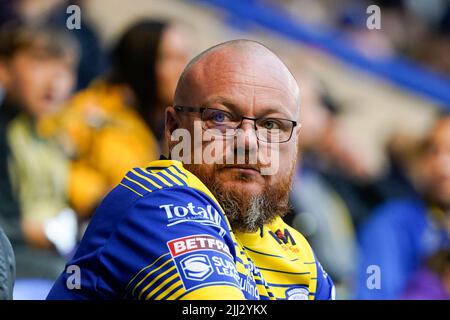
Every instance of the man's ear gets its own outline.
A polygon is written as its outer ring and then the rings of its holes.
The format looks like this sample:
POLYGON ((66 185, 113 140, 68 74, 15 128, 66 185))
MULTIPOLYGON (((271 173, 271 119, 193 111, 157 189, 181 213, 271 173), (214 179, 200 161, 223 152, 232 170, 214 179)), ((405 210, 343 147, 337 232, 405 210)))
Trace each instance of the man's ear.
POLYGON ((175 108, 172 106, 168 106, 165 111, 165 135, 166 141, 170 144, 172 134, 176 129, 180 127, 180 121, 177 115, 175 108))
POLYGON ((295 133, 298 137, 299 136, 302 130, 302 124, 300 123, 298 123, 296 127, 295 133))

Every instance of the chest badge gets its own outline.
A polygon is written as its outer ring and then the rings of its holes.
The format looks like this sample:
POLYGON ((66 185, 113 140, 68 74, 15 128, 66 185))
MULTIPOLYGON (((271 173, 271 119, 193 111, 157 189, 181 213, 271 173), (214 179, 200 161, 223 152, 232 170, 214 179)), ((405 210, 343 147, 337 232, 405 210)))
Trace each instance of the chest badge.
POLYGON ((289 300, 309 300, 309 291, 307 288, 303 287, 293 287, 286 290, 286 299, 289 300))

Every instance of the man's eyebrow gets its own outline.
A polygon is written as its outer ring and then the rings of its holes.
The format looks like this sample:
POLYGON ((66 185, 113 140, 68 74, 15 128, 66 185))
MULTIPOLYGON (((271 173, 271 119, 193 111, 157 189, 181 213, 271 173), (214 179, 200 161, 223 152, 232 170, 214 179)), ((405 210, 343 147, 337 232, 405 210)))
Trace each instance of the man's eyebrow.
POLYGON ((214 104, 222 104, 228 107, 235 108, 236 106, 231 100, 225 97, 221 96, 214 96, 204 102, 203 104, 205 107, 210 106, 214 104))
MULTIPOLYGON (((271 106, 269 107, 264 109, 261 113, 262 116, 270 114, 277 113, 283 118, 285 119, 292 120, 291 118, 293 118, 292 114, 290 112, 283 110, 282 106, 271 106)), ((278 116, 275 118, 279 118, 278 116)))

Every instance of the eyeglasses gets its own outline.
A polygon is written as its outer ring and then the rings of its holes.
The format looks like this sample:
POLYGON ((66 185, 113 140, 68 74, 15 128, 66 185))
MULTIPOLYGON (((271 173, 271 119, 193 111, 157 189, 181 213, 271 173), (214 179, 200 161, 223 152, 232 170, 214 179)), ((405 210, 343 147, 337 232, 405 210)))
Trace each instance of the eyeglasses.
POLYGON ((276 118, 253 118, 241 116, 238 116, 228 111, 213 108, 203 107, 193 107, 176 105, 174 107, 176 111, 180 112, 201 113, 202 128, 205 130, 214 129, 210 132, 216 132, 222 136, 235 136, 240 128, 244 119, 251 120, 254 122, 254 129, 258 140, 263 142, 274 143, 283 143, 289 141, 292 135, 293 129, 297 124, 297 122, 292 120, 276 118))

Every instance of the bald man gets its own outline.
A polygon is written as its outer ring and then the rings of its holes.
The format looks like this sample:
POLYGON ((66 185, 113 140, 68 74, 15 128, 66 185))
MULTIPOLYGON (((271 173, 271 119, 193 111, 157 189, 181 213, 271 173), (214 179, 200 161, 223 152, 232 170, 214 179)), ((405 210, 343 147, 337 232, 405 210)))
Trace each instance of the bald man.
POLYGON ((282 61, 271 51, 257 42, 246 40, 234 40, 217 45, 198 55, 186 67, 178 82, 173 105, 166 109, 166 133, 169 155, 151 163, 145 168, 132 169, 102 203, 91 222, 76 254, 50 292, 48 299, 331 299, 335 298, 333 283, 316 259, 311 248, 302 235, 284 223, 282 217, 288 210, 288 196, 297 157, 300 94, 296 81, 282 61))

